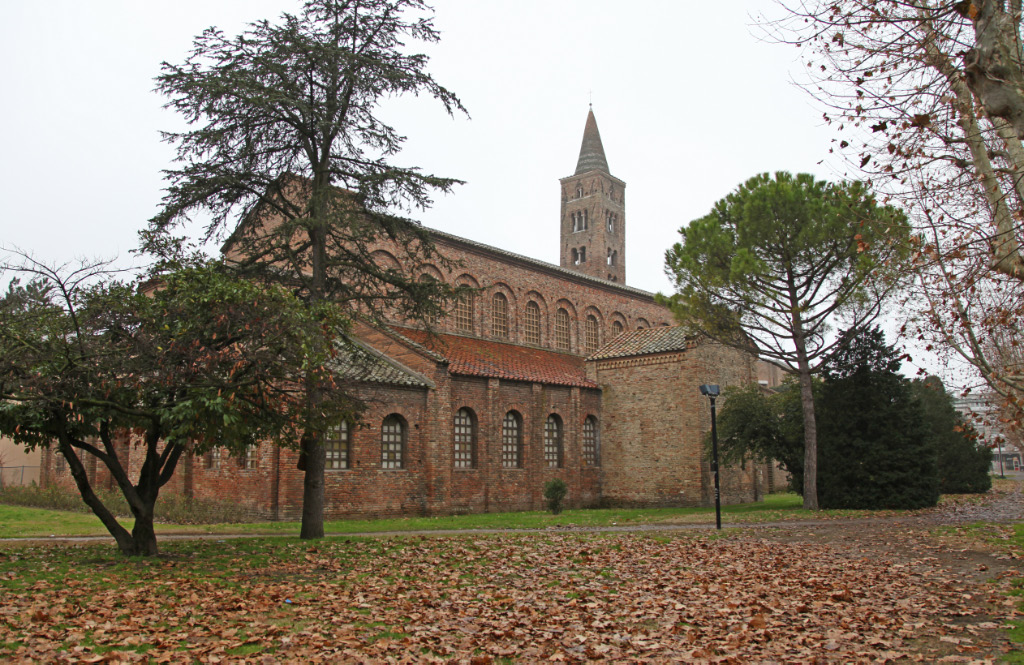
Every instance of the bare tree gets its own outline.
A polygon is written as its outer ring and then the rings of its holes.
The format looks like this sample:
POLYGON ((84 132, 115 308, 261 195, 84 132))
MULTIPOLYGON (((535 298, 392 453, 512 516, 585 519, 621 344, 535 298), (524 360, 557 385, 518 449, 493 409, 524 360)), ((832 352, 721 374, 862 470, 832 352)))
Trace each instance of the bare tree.
POLYGON ((1017 323, 1024 314, 1024 263, 1020 248, 1024 235, 1024 147, 1020 139, 1024 116, 1024 75, 1021 68, 1020 1, 1006 3, 989 0, 935 3, 924 0, 824 0, 783 4, 787 12, 781 20, 763 23, 772 38, 804 47, 809 78, 804 87, 827 108, 823 118, 837 130, 836 148, 860 175, 906 209, 918 232, 912 265, 917 287, 905 303, 910 313, 907 329, 930 347, 968 362, 993 390, 1011 403, 1024 386, 1020 373, 1007 372, 991 354, 993 338, 1015 345, 1022 342, 1017 323))

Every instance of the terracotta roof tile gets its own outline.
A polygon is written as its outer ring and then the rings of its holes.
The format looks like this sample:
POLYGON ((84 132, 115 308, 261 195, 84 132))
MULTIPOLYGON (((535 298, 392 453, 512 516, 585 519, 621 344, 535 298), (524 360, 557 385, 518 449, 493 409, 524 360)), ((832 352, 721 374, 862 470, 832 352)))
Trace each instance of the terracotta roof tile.
POLYGON ((606 344, 588 358, 594 360, 686 350, 694 345, 694 338, 686 333, 681 326, 662 326, 653 328, 625 332, 606 344))
POLYGON ((349 381, 434 388, 434 384, 427 378, 354 339, 346 336, 346 342, 338 345, 338 354, 332 362, 332 369, 338 377, 349 381))
POLYGON ((600 386, 586 378, 584 359, 577 356, 552 351, 481 339, 438 333, 431 334, 422 330, 408 328, 392 327, 395 332, 447 359, 449 372, 456 375, 475 376, 547 384, 596 388, 600 386))

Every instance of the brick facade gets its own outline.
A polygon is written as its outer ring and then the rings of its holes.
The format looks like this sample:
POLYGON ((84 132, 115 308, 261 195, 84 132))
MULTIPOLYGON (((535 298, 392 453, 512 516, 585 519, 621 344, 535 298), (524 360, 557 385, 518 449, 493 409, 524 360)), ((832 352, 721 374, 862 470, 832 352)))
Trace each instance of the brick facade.
MULTIPOLYGON (((375 260, 392 268, 476 289, 469 308, 439 319, 430 333, 412 328, 397 311, 389 329, 358 323, 352 332, 361 344, 388 364, 388 372, 356 386, 368 408, 350 429, 349 468, 326 471, 326 517, 425 515, 543 509, 543 483, 561 477, 569 487, 566 506, 631 505, 706 505, 713 502, 708 466, 702 454, 702 436, 710 427, 708 402, 698 393, 699 384, 737 385, 758 379, 754 360, 726 348, 685 339, 666 308, 656 304, 652 294, 624 285, 624 183, 609 174, 591 111, 576 175, 562 180, 562 266, 552 265, 438 231, 430 231, 441 261, 414 265, 397 243, 382 241, 373 247, 375 260), (399 423, 404 433, 401 468, 385 468, 381 460, 385 422, 394 438, 399 423), (570 241, 588 247, 586 262, 565 264, 570 241), (572 231, 572 216, 586 208, 589 227, 572 231), (561 454, 545 444, 561 429, 561 454), (455 454, 456 416, 461 410, 460 452, 455 454), (521 458, 509 453, 516 449, 509 431, 521 435, 521 458), (584 455, 585 430, 595 452, 584 455), (608 251, 617 252, 614 266, 607 262, 608 251)), ((297 450, 261 444, 247 465, 226 456, 183 459, 168 490, 205 500, 232 502, 260 518, 295 520, 301 515, 303 472, 297 469, 297 450)), ((723 499, 728 502, 757 500, 763 490, 762 472, 750 466, 723 472, 723 499)), ((43 482, 69 482, 53 468, 52 455, 43 482)), ((100 484, 111 484, 94 462, 90 472, 100 484)))

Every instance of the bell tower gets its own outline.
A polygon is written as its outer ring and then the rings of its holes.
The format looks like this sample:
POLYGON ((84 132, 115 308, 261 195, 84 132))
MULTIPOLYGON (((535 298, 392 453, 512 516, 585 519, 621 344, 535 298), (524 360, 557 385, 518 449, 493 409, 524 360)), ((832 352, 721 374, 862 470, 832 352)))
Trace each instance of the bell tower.
POLYGON ((625 283, 624 182, 610 174, 594 113, 591 107, 587 117, 580 154, 574 175, 561 178, 561 242, 560 265, 565 268, 578 271, 594 277, 625 283))

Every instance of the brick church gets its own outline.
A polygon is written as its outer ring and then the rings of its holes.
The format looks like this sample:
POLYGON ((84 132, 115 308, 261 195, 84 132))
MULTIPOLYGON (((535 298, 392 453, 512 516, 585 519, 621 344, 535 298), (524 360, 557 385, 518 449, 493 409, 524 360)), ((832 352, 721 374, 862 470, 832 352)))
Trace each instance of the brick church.
MULTIPOLYGON (((439 231, 430 231, 439 254, 453 260, 445 265, 418 265, 418 275, 475 288, 474 295, 457 301, 449 315, 436 322, 432 334, 400 319, 383 328, 358 323, 354 331, 363 361, 355 380, 367 407, 360 420, 332 431, 327 439, 326 517, 449 514, 543 509, 543 483, 557 477, 568 484, 567 504, 573 507, 706 505, 713 500, 713 484, 701 443, 710 425, 709 403, 697 391, 700 384, 738 385, 757 380, 758 360, 728 348, 687 338, 652 294, 626 285, 625 183, 611 174, 593 111, 589 111, 575 173, 561 179, 560 265, 554 265, 439 231)), ((303 472, 297 469, 297 452, 265 444, 238 458, 212 454, 183 461, 166 491, 239 504, 260 519, 295 520, 301 515, 303 472)), ((767 469, 749 464, 723 471, 723 501, 756 501, 772 478, 762 478, 767 469)), ((382 244, 373 255, 379 263, 405 269, 395 248, 382 244)), ((42 482, 68 480, 47 451, 42 482)))

